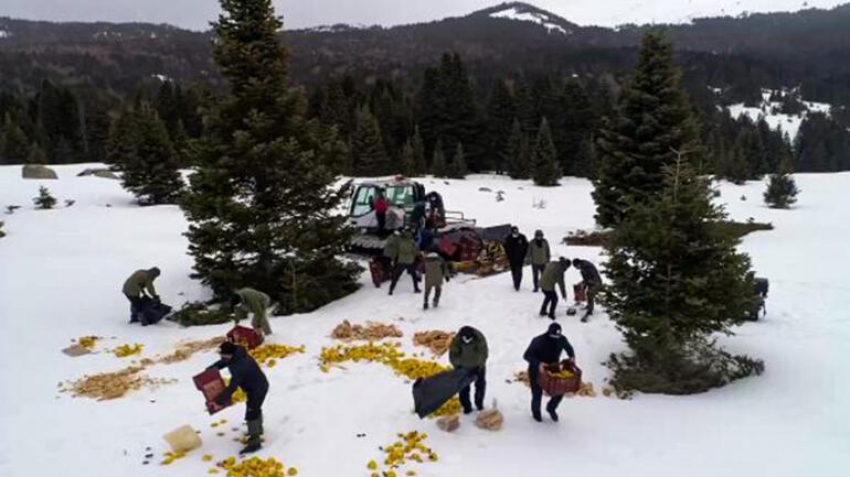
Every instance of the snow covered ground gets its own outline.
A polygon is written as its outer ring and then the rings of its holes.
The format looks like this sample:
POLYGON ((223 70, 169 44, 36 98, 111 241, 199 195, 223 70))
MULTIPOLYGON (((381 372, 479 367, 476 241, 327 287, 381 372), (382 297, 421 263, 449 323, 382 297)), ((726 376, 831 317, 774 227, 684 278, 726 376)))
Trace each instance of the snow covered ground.
MULTIPOLYGON (((762 206, 763 183, 720 187, 732 217, 772 222, 777 230, 749 235, 741 247, 752 255, 757 272, 772 279, 767 320, 740 327, 737 336, 723 340, 730 350, 766 359, 767 373, 696 397, 637 396, 629 402, 606 397, 567 399, 562 406, 560 424, 532 422, 529 411, 529 391, 521 384, 505 382, 526 366, 521 357, 529 341, 549 324, 535 315, 542 297, 531 293, 528 274, 521 294, 512 291, 507 274, 480 280, 467 277, 447 284, 440 309, 424 312, 408 281, 402 281, 395 297, 366 283, 358 293, 308 315, 273 318, 273 342, 306 346, 306 353, 285 359, 268 372, 272 388, 265 406, 267 444, 260 457, 272 456, 299 469, 299 476, 368 476, 367 461, 383 458, 377 447, 394 442, 396 432, 427 431, 427 443, 441 456, 439 462, 414 466, 419 477, 564 475, 605 476, 845 476, 850 462, 850 382, 845 378, 850 362, 850 293, 848 240, 850 229, 844 198, 850 183, 850 174, 797 175, 802 194, 794 211, 773 211, 762 206), (413 414, 409 385, 378 364, 349 364, 323 375, 316 364, 321 347, 333 344, 328 334, 341 320, 394 322, 404 331, 403 348, 411 352, 413 331, 436 329, 452 330, 469 323, 483 331, 490 341, 488 404, 495 398, 507 421, 503 431, 492 433, 476 429, 468 416, 455 434, 440 433, 432 420, 419 421, 413 414)), ((164 272, 157 285, 165 301, 174 305, 205 297, 204 289, 191 279, 183 214, 175 207, 137 208, 116 181, 75 175, 86 166, 58 167, 59 181, 23 181, 18 167, 0 167, 0 207, 22 205, 14 215, 4 215, 8 236, 0 240, 0 314, 6 338, 0 346, 0 476, 185 477, 206 475, 211 463, 201 461, 204 453, 222 459, 239 451, 229 427, 241 421, 245 407, 237 406, 211 419, 190 379, 216 358, 208 352, 181 363, 150 367, 149 375, 180 380, 155 391, 139 391, 113 401, 97 402, 57 393, 57 383, 89 373, 118 370, 128 363, 104 352, 72 359, 59 352, 73 339, 84 335, 115 336, 100 347, 143 342, 145 356, 169 352, 178 341, 219 336, 229 327, 181 328, 170 322, 143 329, 126 324, 128 309, 120 284, 132 270, 158 265, 164 272), (165 468, 157 465, 167 446, 160 436, 185 423, 202 431, 203 448, 165 468), (76 199, 74 207, 34 211, 30 202, 43 182, 59 200, 76 199), (219 438, 209 424, 224 417, 228 436, 219 438), (141 465, 148 445, 158 456, 149 466, 141 465)), ((536 227, 545 230, 557 254, 599 261, 599 249, 556 246, 566 231, 594 226, 589 182, 566 178, 560 188, 546 189, 495 177, 475 176, 463 181, 425 180, 426 186, 444 193, 449 209, 461 209, 484 224, 514 222, 530 235, 536 227), (506 191, 504 203, 480 187, 506 191), (531 206, 544 199, 545 210, 531 206)), ((619 335, 603 313, 585 325, 565 316, 563 303, 558 314, 589 381, 601 389, 608 371, 600 364, 609 354, 623 349, 619 335)), ((576 271, 569 271, 568 283, 579 280, 576 271)))
POLYGON ((763 102, 757 107, 748 107, 741 103, 728 106, 729 114, 736 119, 746 115, 751 120, 756 122, 763 118, 773 130, 782 130, 792 141, 797 137, 801 125, 809 113, 819 113, 830 115, 832 108, 830 104, 814 102, 801 101, 806 110, 794 115, 781 113, 781 103, 770 100, 772 91, 763 89, 763 102))

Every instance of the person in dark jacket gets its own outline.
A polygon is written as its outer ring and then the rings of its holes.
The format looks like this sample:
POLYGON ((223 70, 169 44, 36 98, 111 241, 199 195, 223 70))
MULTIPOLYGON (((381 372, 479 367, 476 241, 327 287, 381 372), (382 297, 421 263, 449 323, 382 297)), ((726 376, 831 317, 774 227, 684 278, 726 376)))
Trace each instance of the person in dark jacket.
POLYGON ((573 266, 581 272, 582 278, 582 283, 586 291, 587 299, 587 307, 586 312, 581 321, 586 323, 594 310, 595 298, 602 286, 602 279, 596 267, 591 262, 577 258, 573 260, 573 266))
MULTIPOLYGON (((489 353, 487 341, 483 334, 478 330, 469 326, 463 326, 450 343, 450 362, 456 368, 472 369, 475 376, 475 406, 480 411, 484 409, 484 401, 486 389, 486 363, 489 353)), ((459 397, 465 414, 469 414, 473 411, 470 399, 470 385, 460 390, 459 397)))
MULTIPOLYGON (((528 372, 532 394, 531 406, 533 418, 542 423, 541 406, 543 391, 538 382, 538 375, 545 366, 559 364, 562 352, 566 352, 572 362, 576 360, 574 350, 566 337, 562 335, 562 327, 556 323, 552 323, 545 334, 535 337, 531 342, 523 357, 529 363, 528 372)), ((546 409, 553 421, 558 421, 557 409, 564 396, 555 396, 550 398, 546 409)))
POLYGON ((558 295, 556 291, 556 284, 560 289, 561 295, 566 301, 566 289, 564 279, 564 275, 566 271, 570 266, 570 261, 562 256, 558 261, 553 261, 547 264, 541 277, 540 284, 541 289, 544 295, 544 300, 540 310, 540 316, 547 316, 554 321, 555 317, 555 312, 558 302, 558 295))
POLYGON ((534 240, 530 241, 529 250, 529 255, 532 269, 534 290, 535 293, 539 291, 539 279, 548 263, 551 259, 551 254, 548 241, 544 238, 544 234, 542 230, 536 230, 534 240))
POLYGON ((508 259, 511 271, 515 290, 519 291, 522 279, 524 262, 528 251, 528 242, 526 236, 520 233, 518 228, 513 226, 511 232, 503 241, 503 247, 508 259))
POLYGON ((214 400, 215 405, 222 407, 229 403, 233 394, 237 389, 241 388, 247 396, 245 419, 248 427, 248 441, 246 446, 239 454, 254 453, 261 448, 261 439, 263 432, 263 423, 262 406, 269 388, 268 380, 256 361, 251 357, 245 349, 230 342, 225 342, 220 345, 219 352, 221 359, 209 367, 219 369, 228 368, 231 375, 231 381, 227 388, 218 395, 214 400))
POLYGON ((160 300, 154 285, 154 281, 160 276, 161 272, 159 268, 154 267, 148 270, 137 270, 129 277, 125 281, 122 288, 122 292, 131 304, 130 308, 131 314, 130 323, 134 323, 141 322, 142 326, 146 326, 149 324, 145 316, 144 310, 145 306, 153 300, 160 300))

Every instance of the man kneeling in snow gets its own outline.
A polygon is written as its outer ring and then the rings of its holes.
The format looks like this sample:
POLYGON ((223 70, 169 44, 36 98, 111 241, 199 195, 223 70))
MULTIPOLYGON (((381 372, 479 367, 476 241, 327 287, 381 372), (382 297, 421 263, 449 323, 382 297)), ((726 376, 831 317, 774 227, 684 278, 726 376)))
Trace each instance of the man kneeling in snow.
POLYGON ((257 363, 247 352, 244 348, 229 342, 225 342, 220 345, 219 352, 221 359, 209 367, 219 369, 228 368, 231 375, 231 381, 227 388, 218 395, 214 401, 216 406, 223 407, 229 403, 234 392, 240 387, 245 393, 247 398, 245 419, 248 427, 248 441, 246 446, 239 454, 244 454, 256 452, 261 448, 261 439, 263 432, 263 426, 262 405, 268 392, 269 384, 265 375, 257 363))
POLYGON ((154 284, 154 282, 160 275, 160 268, 154 267, 148 270, 137 270, 124 282, 122 292, 130 302, 131 306, 131 314, 130 323, 134 323, 141 322, 142 326, 146 326, 149 324, 144 312, 147 304, 152 300, 159 300, 154 284))

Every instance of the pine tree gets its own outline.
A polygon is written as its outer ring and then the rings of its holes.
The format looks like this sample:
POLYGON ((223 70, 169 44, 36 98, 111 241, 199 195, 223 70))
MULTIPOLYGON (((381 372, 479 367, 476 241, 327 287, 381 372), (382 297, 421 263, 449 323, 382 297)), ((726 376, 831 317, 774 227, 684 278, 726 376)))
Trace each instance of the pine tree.
POLYGON ((605 250, 609 257, 605 271, 610 281, 604 292, 603 301, 611 318, 625 337, 631 353, 612 357, 609 365, 614 371, 613 385, 620 391, 638 390, 651 393, 686 394, 704 391, 761 370, 762 364, 743 357, 733 358, 715 347, 711 339, 713 333, 731 334, 731 327, 741 322, 754 307, 753 282, 748 276, 750 266, 749 257, 734 250, 740 240, 727 234, 719 225, 727 218, 721 208, 712 204, 709 182, 695 174, 687 160, 681 156, 674 165, 665 166, 661 192, 634 203, 615 229, 605 250))
POLYGON ((40 186, 39 191, 39 196, 34 198, 33 201, 37 209, 45 210, 52 209, 56 205, 57 201, 50 193, 48 189, 44 186, 40 186))
POLYGON ((592 176, 591 165, 591 158, 587 156, 589 151, 586 144, 595 130, 597 120, 589 96, 581 82, 574 78, 570 78, 565 85, 561 101, 562 109, 559 122, 553 123, 553 127, 562 132, 558 137, 554 137, 556 149, 559 153, 559 163, 564 174, 580 177, 588 177, 592 176))
POLYGON ((507 149, 507 155, 508 159, 507 170, 510 177, 514 179, 526 179, 530 177, 531 165, 530 148, 528 142, 528 136, 523 132, 519 121, 515 119, 508 142, 507 149))
POLYGON ((663 166, 671 164, 677 155, 672 151, 683 151, 693 163, 700 163, 701 147, 696 119, 680 86, 680 71, 673 66, 673 46, 660 32, 650 32, 645 35, 634 75, 623 89, 616 114, 606 122, 599 135, 594 199, 597 207, 596 221, 602 227, 614 227, 626 214, 628 205, 649 200, 663 188, 663 166))
POLYGON ((404 175, 408 177, 412 177, 416 175, 415 167, 416 167, 413 147, 411 145, 410 140, 404 144, 402 151, 401 158, 401 171, 404 175))
POLYGON ((87 160, 93 162, 106 162, 107 151, 108 147, 111 122, 106 106, 101 104, 94 104, 85 111, 85 139, 87 160))
POLYGON ((450 164, 448 168, 448 177, 456 179, 464 179, 466 176, 468 171, 462 144, 458 143, 457 147, 450 164))
POLYGON ((141 205, 155 205, 175 202, 183 186, 183 182, 179 172, 180 162, 172 147, 165 125, 154 108, 145 101, 127 110, 117 121, 110 135, 107 159, 113 170, 121 173, 123 187, 132 192, 141 205))
POLYGON ((516 112, 513 97, 505 81, 500 79, 496 83, 491 93, 487 111, 488 154, 492 159, 490 166, 499 174, 504 173, 508 159, 506 152, 511 131, 516 112))
POLYGON ((306 102, 300 90, 291 88, 288 76, 288 51, 280 43, 281 21, 274 15, 270 0, 222 0, 223 11, 214 27, 214 57, 227 84, 227 90, 205 117, 205 135, 191 148, 193 163, 198 165, 183 203, 189 222, 189 250, 195 261, 195 276, 211 287, 218 298, 225 298, 234 288, 247 286, 267 292, 277 304, 279 313, 308 312, 356 290, 361 267, 340 257, 346 252, 351 235, 346 216, 334 213, 346 201, 346 191, 335 188, 335 182, 346 161, 345 145, 337 136, 335 130, 305 118, 306 102))
POLYGON ((414 129, 414 134, 411 140, 414 162, 414 171, 415 175, 424 175, 428 170, 428 162, 426 158, 425 147, 417 125, 414 129))
POLYGON ((2 141, 3 147, 0 151, 0 156, 9 164, 18 164, 23 163, 28 154, 29 146, 29 141, 24 133, 17 123, 12 120, 11 115, 6 114, 2 132, 3 139, 2 141))
POLYGON ((532 154, 533 172, 533 179, 535 184, 539 186, 557 186, 560 178, 562 174, 557 161, 557 153, 552 139, 550 126, 547 119, 543 117, 532 154))
POLYGON ((355 131, 352 136, 349 150, 352 173, 356 176, 377 176, 391 174, 392 166, 386 153, 379 123, 368 107, 364 106, 357 115, 355 131))
POLYGON ((448 173, 448 168, 446 162, 445 155, 443 151, 442 141, 439 139, 435 145, 434 154, 431 163, 431 172, 434 177, 447 177, 448 173))
POLYGON ((764 193, 764 201, 772 208, 778 208, 787 209, 796 202, 799 191, 792 176, 792 170, 789 159, 785 159, 780 164, 777 173, 771 175, 769 181, 766 191, 764 193))

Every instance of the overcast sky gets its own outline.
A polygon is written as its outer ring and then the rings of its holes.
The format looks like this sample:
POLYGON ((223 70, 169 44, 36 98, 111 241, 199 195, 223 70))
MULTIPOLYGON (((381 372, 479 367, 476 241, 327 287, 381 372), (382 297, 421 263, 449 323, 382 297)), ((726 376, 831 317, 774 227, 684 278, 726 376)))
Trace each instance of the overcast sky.
MULTIPOLYGON (((615 25, 630 22, 644 23, 685 21, 696 16, 736 15, 742 12, 797 10, 805 7, 830 7, 850 0, 531 0, 528 2, 563 16, 569 20, 579 24, 615 25)), ((216 18, 219 8, 218 0, 0 0, 0 15, 27 19, 61 21, 92 21, 168 23, 186 28, 207 29, 209 21, 216 18)), ((434 20, 450 16, 461 16, 476 10, 498 4, 503 0, 273 0, 278 14, 283 14, 286 28, 301 28, 335 23, 392 25, 434 20)))

